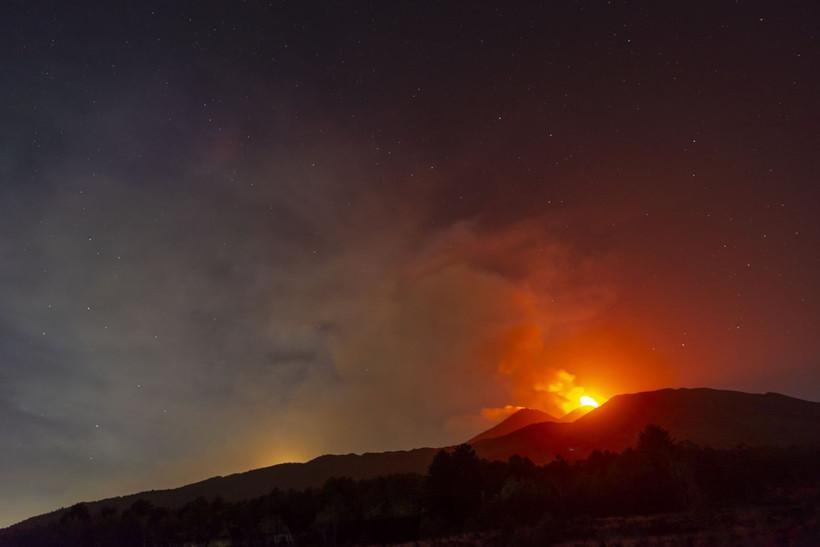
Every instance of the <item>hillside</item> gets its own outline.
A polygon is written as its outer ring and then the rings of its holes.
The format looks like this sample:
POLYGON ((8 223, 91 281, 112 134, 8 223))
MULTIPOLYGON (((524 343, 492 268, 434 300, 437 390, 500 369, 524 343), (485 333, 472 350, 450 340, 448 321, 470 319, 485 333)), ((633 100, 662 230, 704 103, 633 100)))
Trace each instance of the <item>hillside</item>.
MULTIPOLYGON (((320 486, 329 478, 342 476, 357 479, 400 473, 424 473, 438 450, 433 448, 421 448, 405 451, 339 455, 324 455, 304 463, 286 463, 225 476, 219 476, 173 489, 154 490, 91 502, 88 507, 94 511, 106 506, 123 510, 139 499, 147 500, 158 506, 175 508, 199 497, 210 498, 220 497, 227 501, 237 501, 265 495, 275 488, 297 490, 320 486)), ((58 517, 62 510, 30 518, 16 525, 22 527, 42 525, 58 517)))

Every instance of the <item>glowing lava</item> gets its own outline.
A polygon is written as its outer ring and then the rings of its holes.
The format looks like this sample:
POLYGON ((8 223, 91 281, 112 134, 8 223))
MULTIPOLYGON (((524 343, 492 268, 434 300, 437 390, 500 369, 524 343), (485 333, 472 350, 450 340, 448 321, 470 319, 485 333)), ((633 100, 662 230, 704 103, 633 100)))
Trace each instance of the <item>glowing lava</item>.
POLYGON ((579 402, 582 407, 588 407, 599 408, 599 403, 595 399, 589 396, 585 395, 580 397, 579 402))
POLYGON ((591 390, 576 383, 575 375, 563 369, 557 369, 550 375, 548 380, 539 381, 533 385, 533 390, 538 393, 543 394, 541 400, 530 404, 532 408, 543 408, 551 410, 556 415, 565 415, 580 408, 588 410, 599 407, 599 400, 603 401, 607 398, 600 398, 600 392, 596 390, 591 390))

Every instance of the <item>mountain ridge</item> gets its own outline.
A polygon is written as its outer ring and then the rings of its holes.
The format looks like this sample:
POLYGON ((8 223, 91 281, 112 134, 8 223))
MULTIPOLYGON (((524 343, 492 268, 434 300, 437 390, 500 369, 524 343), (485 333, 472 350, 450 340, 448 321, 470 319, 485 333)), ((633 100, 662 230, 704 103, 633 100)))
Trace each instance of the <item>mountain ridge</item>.
POLYGON ((559 421, 559 419, 551 415, 539 410, 525 407, 519 409, 496 425, 485 431, 469 439, 466 443, 470 444, 484 440, 500 437, 513 432, 528 425, 550 421, 559 421))
MULTIPOLYGON (((747 445, 820 445, 820 403, 800 399, 777 393, 754 394, 707 388, 668 388, 659 390, 617 395, 573 422, 548 421, 532 423, 502 436, 475 440, 484 434, 473 436, 472 445, 482 458, 507 460, 513 453, 527 457, 537 463, 544 463, 558 455, 569 460, 581 458, 596 450, 618 451, 631 446, 645 425, 654 424, 665 428, 676 438, 719 448, 747 445)), ((323 455, 304 463, 285 463, 233 474, 216 476, 176 488, 146 491, 86 503, 94 510, 109 505, 122 508, 139 499, 146 499, 156 505, 178 507, 198 497, 221 497, 229 502, 263 495, 274 489, 300 489, 322 485, 331 476, 345 476, 358 479, 396 473, 424 473, 439 448, 424 447, 410 450, 356 454, 323 455)), ((5 529, 41 525, 59 517, 64 508, 29 518, 5 529)))

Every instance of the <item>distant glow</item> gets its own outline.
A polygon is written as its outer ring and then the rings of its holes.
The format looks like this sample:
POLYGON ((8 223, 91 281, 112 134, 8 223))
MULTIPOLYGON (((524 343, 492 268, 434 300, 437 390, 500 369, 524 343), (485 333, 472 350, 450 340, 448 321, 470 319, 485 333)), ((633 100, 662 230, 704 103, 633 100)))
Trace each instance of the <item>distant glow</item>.
POLYGON ((589 396, 585 395, 580 397, 579 401, 581 406, 587 406, 596 408, 599 407, 599 403, 593 398, 589 396))

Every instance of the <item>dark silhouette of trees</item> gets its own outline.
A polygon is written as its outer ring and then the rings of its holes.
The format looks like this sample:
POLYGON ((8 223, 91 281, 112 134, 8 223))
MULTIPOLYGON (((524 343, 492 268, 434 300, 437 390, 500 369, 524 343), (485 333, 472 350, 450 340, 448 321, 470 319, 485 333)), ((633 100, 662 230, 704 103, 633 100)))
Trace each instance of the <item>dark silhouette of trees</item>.
POLYGON ((668 457, 676 446, 668 431, 656 425, 648 425, 639 435, 637 446, 637 450, 645 454, 660 457, 668 457))
POLYGON ((464 444, 457 447, 451 452, 443 450, 437 453, 428 471, 426 507, 429 514, 433 519, 446 523, 448 527, 460 527, 468 517, 475 517, 482 500, 482 463, 471 446, 464 444))

